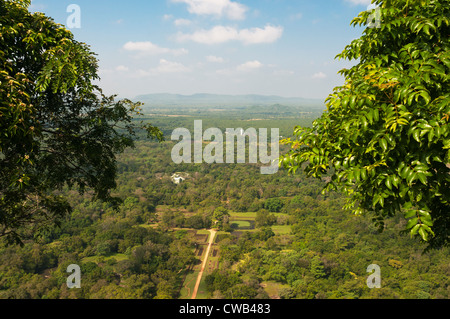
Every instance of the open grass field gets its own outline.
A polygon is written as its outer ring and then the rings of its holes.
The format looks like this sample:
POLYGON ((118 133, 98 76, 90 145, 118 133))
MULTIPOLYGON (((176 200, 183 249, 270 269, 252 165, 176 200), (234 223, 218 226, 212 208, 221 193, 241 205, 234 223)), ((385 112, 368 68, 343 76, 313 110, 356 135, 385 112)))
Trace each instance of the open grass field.
POLYGON ((289 225, 275 225, 271 227, 273 232, 277 235, 289 235, 291 232, 291 226, 289 225))
POLYGON ((247 212, 243 213, 237 212, 229 212, 230 216, 230 220, 243 220, 241 219, 248 220, 255 220, 256 218, 256 212, 247 212))
POLYGON ((236 225, 237 228, 241 229, 248 228, 252 227, 252 223, 248 220, 236 220, 231 222, 231 225, 236 225))
POLYGON ((231 212, 230 214, 230 218, 229 222, 231 227, 236 230, 240 230, 253 231, 255 230, 255 223, 256 213, 252 212, 242 213, 235 212, 231 212))

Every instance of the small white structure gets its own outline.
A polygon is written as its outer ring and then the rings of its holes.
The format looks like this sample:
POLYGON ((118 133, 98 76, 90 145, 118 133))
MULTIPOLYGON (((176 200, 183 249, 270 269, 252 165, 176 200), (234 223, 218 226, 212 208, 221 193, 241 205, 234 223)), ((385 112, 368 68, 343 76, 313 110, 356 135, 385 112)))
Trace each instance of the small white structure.
POLYGON ((171 180, 176 184, 180 184, 186 180, 186 177, 182 176, 178 173, 176 173, 171 176, 171 180))

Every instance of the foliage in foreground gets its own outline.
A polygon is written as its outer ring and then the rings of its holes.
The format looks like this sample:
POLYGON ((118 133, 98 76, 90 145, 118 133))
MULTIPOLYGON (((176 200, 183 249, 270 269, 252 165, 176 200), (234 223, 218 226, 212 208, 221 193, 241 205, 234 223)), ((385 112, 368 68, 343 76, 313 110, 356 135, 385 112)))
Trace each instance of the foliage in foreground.
MULTIPOLYGON (((5 237, 11 242, 20 242, 26 238, 39 235, 43 229, 57 225, 63 216, 68 214, 71 208, 66 199, 56 192, 65 186, 76 187, 82 192, 88 189, 92 191, 94 198, 117 203, 110 193, 116 186, 116 154, 134 145, 133 139, 139 127, 132 118, 139 113, 139 104, 126 100, 116 101, 114 96, 107 98, 93 82, 98 79, 98 64, 94 54, 86 44, 76 41, 71 32, 42 13, 31 13, 26 9, 30 1, 10 1, 0 0, 0 237, 5 237)), ((150 125, 140 127, 147 130, 149 137, 162 138, 162 132, 150 125)))
MULTIPOLYGON (((405 228, 413 236, 418 236, 432 247, 449 245, 450 217, 450 101, 449 75, 450 65, 450 1, 420 0, 376 0, 381 16, 380 28, 367 28, 362 37, 353 41, 338 57, 342 59, 360 60, 356 66, 341 71, 346 80, 345 85, 336 88, 327 100, 328 110, 314 123, 312 128, 295 128, 296 139, 286 141, 293 149, 282 157, 279 163, 294 173, 303 168, 310 176, 321 177, 327 172, 333 172, 326 190, 340 190, 349 196, 346 208, 352 209, 356 214, 370 213, 381 231, 386 218, 401 212, 408 221, 405 228)), ((364 12, 352 21, 352 25, 368 25, 373 14, 364 12)))

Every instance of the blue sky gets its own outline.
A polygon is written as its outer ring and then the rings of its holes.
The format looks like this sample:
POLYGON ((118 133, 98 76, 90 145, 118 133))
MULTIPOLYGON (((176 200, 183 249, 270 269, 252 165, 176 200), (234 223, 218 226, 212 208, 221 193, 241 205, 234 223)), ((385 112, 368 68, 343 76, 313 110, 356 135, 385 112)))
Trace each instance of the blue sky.
POLYGON ((132 98, 140 94, 161 93, 193 94, 198 93, 233 94, 256 94, 325 99, 333 88, 343 83, 343 78, 336 73, 342 68, 352 66, 349 62, 334 59, 353 39, 360 37, 363 29, 350 27, 350 21, 362 11, 367 10, 371 0, 149 0, 145 1, 139 0, 33 0, 30 10, 43 12, 54 18, 56 22, 69 26, 68 22, 80 22, 80 27, 70 28, 77 40, 87 43, 98 55, 101 79, 100 84, 106 94, 117 94, 121 97, 132 98), (67 11, 69 4, 76 4, 79 8, 79 16, 74 16, 75 11, 67 11))

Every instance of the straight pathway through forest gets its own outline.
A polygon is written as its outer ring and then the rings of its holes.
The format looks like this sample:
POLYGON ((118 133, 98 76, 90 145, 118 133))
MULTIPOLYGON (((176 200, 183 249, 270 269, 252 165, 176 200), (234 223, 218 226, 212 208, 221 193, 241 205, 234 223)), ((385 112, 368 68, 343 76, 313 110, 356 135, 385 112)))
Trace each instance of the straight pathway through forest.
POLYGON ((209 256, 212 244, 214 243, 215 236, 217 232, 217 231, 212 229, 208 231, 211 233, 210 236, 208 245, 203 262, 202 263, 201 268, 198 275, 197 280, 191 299, 196 299, 197 294, 200 283, 202 279, 203 273, 207 263, 209 256))

